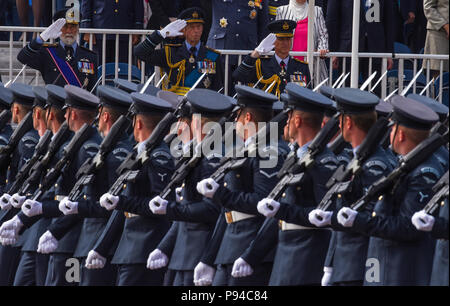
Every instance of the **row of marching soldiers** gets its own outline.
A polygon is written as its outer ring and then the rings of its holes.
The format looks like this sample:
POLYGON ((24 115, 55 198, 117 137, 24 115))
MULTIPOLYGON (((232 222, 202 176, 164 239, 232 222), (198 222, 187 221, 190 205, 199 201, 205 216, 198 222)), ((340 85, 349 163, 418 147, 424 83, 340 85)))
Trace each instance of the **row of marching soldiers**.
POLYGON ((358 89, 321 87, 320 93, 289 82, 280 100, 276 96, 255 88, 236 85, 237 100, 208 89, 193 89, 182 97, 162 90, 155 95, 140 93, 125 81, 117 81, 118 87, 98 86, 96 95, 73 85, 36 87, 14 83, 7 88, 0 86, 1 115, 0 160, 2 181, 0 241, 0 285, 312 285, 448 285, 448 126, 448 108, 420 95, 394 96, 385 103, 372 93, 358 89), (223 139, 235 133, 234 149, 238 154, 226 154, 221 146, 207 154, 204 148, 215 134, 204 128, 213 122, 237 122, 222 133, 223 139), (270 131, 265 124, 253 129, 246 127, 263 122, 278 123, 280 138, 276 144, 263 141, 270 131), (68 273, 73 257, 80 262, 80 279, 68 273))

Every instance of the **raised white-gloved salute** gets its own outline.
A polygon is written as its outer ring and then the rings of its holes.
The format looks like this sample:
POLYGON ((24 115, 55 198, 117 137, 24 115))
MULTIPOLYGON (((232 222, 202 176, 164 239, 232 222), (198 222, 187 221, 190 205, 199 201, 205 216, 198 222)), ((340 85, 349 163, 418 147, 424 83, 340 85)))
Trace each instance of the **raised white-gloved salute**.
POLYGON ((324 211, 320 209, 314 209, 309 213, 308 218, 311 223, 318 227, 323 227, 331 225, 331 218, 333 213, 328 211, 324 211))
POLYGON ((68 197, 66 197, 61 200, 58 206, 59 210, 65 215, 78 214, 78 202, 73 202, 68 199, 68 197))
POLYGON ((37 250, 38 253, 47 254, 53 253, 56 250, 58 246, 58 240, 54 237, 50 231, 47 231, 40 237, 37 250))
POLYGON ((270 33, 267 37, 263 39, 259 45, 255 48, 255 51, 259 53, 259 55, 267 53, 273 50, 275 46, 274 44, 277 38, 276 39, 276 34, 272 33, 270 33))
POLYGON ((103 269, 106 263, 106 258, 102 256, 97 252, 93 250, 91 250, 88 254, 86 261, 86 265, 85 263, 86 268, 91 269, 103 269))
POLYGON ((428 232, 432 231, 435 222, 435 218, 432 216, 428 214, 423 210, 417 212, 412 216, 411 220, 412 224, 416 227, 417 230, 428 232))
POLYGON ((219 187, 219 185, 215 180, 211 178, 206 178, 208 179, 204 179, 197 184, 196 188, 198 192, 208 198, 212 198, 219 187))
POLYGON ((215 268, 205 264, 201 262, 198 263, 194 270, 194 284, 197 286, 207 286, 211 285, 216 271, 215 268))
POLYGON ((149 201, 149 207, 153 214, 161 215, 165 215, 166 213, 166 212, 168 201, 165 200, 159 196, 156 196, 156 197, 149 201))
POLYGON ((21 210, 27 217, 31 217, 42 214, 42 203, 40 202, 29 199, 23 203, 21 210))
POLYGON ((348 207, 343 207, 343 209, 342 207, 338 213, 337 218, 337 219, 340 224, 345 227, 352 227, 354 223, 356 217, 358 213, 358 212, 348 207))
POLYGON ((1 210, 9 210, 12 206, 10 202, 11 197, 12 196, 6 193, 2 195, 0 199, 0 206, 1 210))
POLYGON ((22 196, 17 193, 16 193, 11 197, 10 202, 10 204, 15 208, 21 208, 22 204, 25 202, 26 198, 26 196, 22 196))
POLYGON ((108 193, 101 195, 101 197, 99 203, 100 205, 109 211, 115 209, 119 201, 119 196, 115 196, 108 193))
POLYGON ((257 207, 258 212, 265 216, 270 218, 274 217, 277 212, 278 212, 280 205, 280 203, 272 199, 265 198, 258 202, 257 207))
POLYGON ((66 19, 64 18, 59 18, 41 33, 40 36, 43 41, 47 41, 49 39, 55 39, 59 37, 62 33, 61 31, 62 27, 66 24, 66 19))
POLYGON ((23 224, 16 214, 12 219, 11 219, 3 223, 0 228, 0 243, 3 245, 13 245, 17 242, 18 236, 19 231, 23 228, 23 224))
POLYGON ((169 260, 166 254, 164 254, 161 250, 157 249, 156 249, 150 253, 147 262, 147 268, 153 270, 159 269, 164 267, 167 266, 169 260))
POLYGON ((324 267, 324 274, 321 281, 321 286, 328 286, 330 285, 330 281, 332 274, 333 268, 331 267, 324 267))
POLYGON ((246 277, 252 275, 254 271, 253 271, 252 267, 242 258, 240 257, 234 262, 231 275, 236 278, 242 277, 246 277))
POLYGON ((164 38, 169 37, 174 37, 181 36, 184 34, 180 31, 185 28, 187 24, 185 20, 179 19, 172 22, 165 27, 161 30, 159 31, 160 35, 164 38))

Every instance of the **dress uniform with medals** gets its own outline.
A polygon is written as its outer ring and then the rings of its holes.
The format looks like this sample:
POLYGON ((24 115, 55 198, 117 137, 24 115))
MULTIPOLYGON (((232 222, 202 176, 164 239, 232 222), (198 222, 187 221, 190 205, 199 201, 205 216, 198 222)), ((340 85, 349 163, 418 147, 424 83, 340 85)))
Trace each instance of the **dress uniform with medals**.
MULTIPOLYGON (((176 273, 171 284, 175 286, 193 286, 193 270, 201 258, 204 246, 208 243, 222 208, 196 191, 196 184, 203 179, 208 178, 218 167, 223 153, 221 148, 215 148, 207 156, 203 154, 196 167, 191 171, 182 184, 180 203, 174 201, 167 204, 165 216, 168 220, 175 221, 157 248, 170 258, 168 268, 176 273)), ((188 93, 187 98, 192 108, 192 114, 199 114, 203 117, 219 117, 231 110, 232 105, 227 97, 212 91, 201 89, 196 89, 188 93)))
MULTIPOLYGON (((278 200, 280 204, 278 210, 272 218, 267 219, 249 248, 243 253, 242 258, 251 265, 257 264, 271 249, 275 248, 274 262, 269 284, 274 286, 287 285, 319 285, 322 275, 322 270, 331 234, 330 230, 317 228, 309 222, 307 218, 301 220, 297 218, 294 224, 287 220, 294 215, 302 215, 307 216, 306 212, 315 208, 327 191, 325 184, 339 165, 335 155, 326 147, 316 158, 314 166, 306 170, 300 184, 289 186, 278 200), (272 234, 274 229, 276 234, 272 234)), ((332 103, 330 99, 294 84, 290 83, 286 86, 288 105, 293 109, 308 113, 323 114, 332 103)), ((311 140, 300 147, 295 153, 300 160, 307 152, 311 140)), ((267 199, 259 203, 272 201, 267 199)))
MULTIPOLYGON (((21 168, 32 156, 39 139, 37 131, 32 128, 25 133, 12 153, 10 164, 7 171, 6 185, 4 186, 4 190, 8 190, 14 181, 17 174, 21 168)), ((20 246, 6 246, 0 245, 0 285, 12 285, 17 266, 20 259, 20 246)), ((12 91, 13 97, 13 103, 21 104, 30 107, 34 104, 35 95, 31 86, 19 83, 14 83, 8 88, 12 91)), ((1 210, 0 215, 2 217, 9 212, 8 210, 1 210)))
MULTIPOLYGON (((265 219, 257 210, 257 203, 266 196, 271 189, 275 186, 278 180, 276 176, 282 165, 289 149, 279 143, 275 153, 270 152, 271 157, 263 157, 258 154, 254 157, 248 157, 243 166, 227 173, 222 182, 216 182, 218 186, 212 197, 213 202, 223 207, 222 212, 218 219, 212 238, 205 249, 200 262, 210 266, 217 266, 217 270, 212 285, 222 286, 249 285, 267 285, 272 268, 272 260, 270 254, 257 265, 253 267, 254 272, 251 276, 240 278, 233 278, 231 274, 233 264, 241 255, 256 236, 265 219), (270 158, 276 158, 271 154, 277 154, 277 165, 266 169, 261 166, 261 162, 270 158)), ((276 96, 247 86, 237 85, 235 90, 238 94, 237 102, 240 106, 258 109, 266 111, 272 111, 273 103, 277 101, 276 96)), ((273 149, 266 143, 264 148, 258 148, 267 152, 273 149)), ((244 142, 247 146, 252 144, 252 136, 244 142)), ((206 181, 202 180, 197 186, 197 190, 206 181)))
MULTIPOLYGON (((40 72, 46 84, 55 84, 61 86, 68 84, 91 90, 97 80, 97 71, 98 61, 96 53, 79 45, 76 41, 70 46, 63 43, 60 38, 58 43, 51 44, 44 42, 40 36, 38 36, 20 51, 16 58, 21 62, 40 72)), ((63 10, 56 13, 53 18, 56 20, 60 18, 66 18, 66 23, 78 25, 80 21, 75 19, 76 17, 72 15, 74 11, 63 10)))
MULTIPOLYGON (((180 95, 185 95, 204 72, 206 75, 196 88, 205 88, 217 91, 223 87, 223 74, 220 53, 206 46, 199 40, 197 46, 191 46, 186 39, 180 46, 164 45, 164 49, 155 50, 156 46, 160 44, 163 40, 161 33, 164 29, 160 31, 156 31, 145 40, 135 47, 134 54, 140 59, 151 65, 160 66, 167 74, 168 84, 165 79, 162 84, 162 89, 174 92, 180 95)), ((204 12, 199 8, 193 8, 183 11, 178 17, 179 19, 184 20, 188 23, 204 23, 204 12)))
MULTIPOLYGON (((254 84, 259 81, 259 88, 265 90, 272 85, 270 92, 279 96, 283 91, 287 83, 296 83, 303 87, 310 87, 310 76, 308 64, 290 56, 284 59, 278 57, 276 48, 274 56, 262 56, 259 58, 252 57, 251 55, 246 56, 243 61, 233 73, 233 78, 238 81, 249 84, 254 84)), ((290 20, 277 20, 269 24, 268 28, 270 32, 275 34, 277 38, 293 37, 293 33, 297 24, 290 20)))
MULTIPOLYGON (((116 210, 123 211, 126 217, 119 243, 112 259, 111 263, 118 266, 118 276, 117 285, 121 286, 128 285, 162 285, 165 270, 158 270, 152 271, 146 268, 146 264, 149 253, 155 249, 170 227, 169 222, 163 217, 151 214, 148 204, 150 200, 159 194, 168 183, 174 169, 173 159, 167 144, 163 142, 149 153, 149 160, 140 170, 140 174, 133 182, 129 182, 116 203, 116 210)), ((159 114, 163 116, 172 109, 169 103, 161 99, 152 96, 136 93, 132 93, 133 104, 130 109, 135 116, 141 114, 159 114)), ((145 148, 145 141, 137 144, 137 154, 145 148)), ((106 225, 104 233, 114 233, 108 226, 117 226, 117 224, 106 225)), ((106 239, 103 233, 100 239, 106 239)))
MULTIPOLYGON (((375 286, 383 286, 428 285, 430 280, 435 242, 430 233, 419 231, 412 225, 411 218, 414 213, 423 209, 433 194, 432 187, 445 172, 435 154, 431 154, 428 159, 407 174, 394 186, 392 191, 384 195, 376 204, 373 210, 357 213, 352 224, 348 224, 348 228, 354 231, 371 237, 366 258, 376 258, 379 262, 379 280, 365 279, 364 285, 375 286)), ((390 101, 394 108, 394 113, 392 119, 397 125, 419 131, 428 131, 438 120, 437 114, 429 108, 416 101, 400 96, 394 96, 390 101)), ((349 213, 356 213, 349 209, 349 213)))
MULTIPOLYGON (((368 237, 360 234, 346 231, 342 231, 342 226, 338 225, 335 213, 331 220, 333 229, 335 229, 335 238, 331 241, 336 245, 330 245, 327 256, 327 262, 332 262, 332 270, 331 283, 337 285, 361 285, 364 279, 368 245, 369 241, 368 237)), ((366 160, 362 166, 361 172, 351 179, 351 191, 336 199, 334 204, 338 211, 342 206, 347 206, 353 203, 362 196, 367 189, 377 180, 391 172, 392 168, 391 164, 386 156, 384 149, 379 146, 370 155, 366 160)), ((347 88, 341 88, 335 90, 334 98, 336 99, 338 109, 343 115, 362 114, 375 111, 375 107, 379 102, 379 98, 374 94, 357 89, 347 88)), ((373 204, 367 206, 366 210, 372 210, 373 204)))

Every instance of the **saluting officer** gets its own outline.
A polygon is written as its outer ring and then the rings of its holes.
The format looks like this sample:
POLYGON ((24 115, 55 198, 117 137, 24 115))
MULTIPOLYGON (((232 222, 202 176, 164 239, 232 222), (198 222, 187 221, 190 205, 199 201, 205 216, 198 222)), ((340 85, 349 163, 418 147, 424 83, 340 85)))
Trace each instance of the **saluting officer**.
MULTIPOLYGON (((429 233, 418 231, 411 223, 411 218, 415 212, 423 209, 433 194, 432 187, 445 172, 435 154, 431 154, 426 160, 399 180, 397 184, 377 202, 373 210, 359 213, 347 207, 343 207, 337 215, 338 222, 345 227, 359 233, 370 236, 367 258, 373 258, 379 261, 379 279, 365 279, 364 285, 376 286, 391 285, 428 285, 430 280, 435 242, 429 233)), ((437 114, 429 108, 418 102, 401 96, 393 96, 390 101, 394 108, 394 114, 392 118, 395 124, 391 132, 391 143, 394 150, 399 156, 404 156, 410 152, 429 136, 430 129, 438 120, 437 114)))
MULTIPOLYGON (((106 193, 100 197, 100 205, 108 210, 116 209, 124 213, 126 217, 119 243, 112 259, 111 263, 118 266, 118 272, 117 285, 121 286, 130 285, 162 285, 164 277, 164 270, 157 270, 153 271, 146 268, 146 264, 149 253, 155 249, 168 230, 170 225, 168 221, 163 217, 151 214, 148 203, 153 198, 160 193, 167 184, 174 169, 173 159, 167 144, 163 142, 148 153, 149 160, 140 171, 139 176, 132 182, 128 183, 122 195, 116 196, 106 193), (150 213, 142 213, 143 210, 150 213)), ((137 150, 138 154, 145 150, 146 141, 151 135, 155 127, 167 112, 172 110, 171 104, 163 100, 152 96, 137 93, 132 93, 133 104, 130 109, 133 113, 134 133, 135 138, 138 143, 137 150)), ((106 256, 93 250, 88 255, 86 265, 91 266, 94 259, 101 261, 103 266, 106 261, 106 256)), ((111 232, 110 226, 107 225, 100 239, 105 239, 111 232)), ((112 227, 118 225, 113 223, 112 227)))
MULTIPOLYGON (((257 204, 275 185, 277 181, 276 174, 280 169, 289 150, 279 143, 276 148, 267 143, 259 145, 258 151, 267 153, 266 157, 259 154, 253 157, 249 157, 242 167, 232 170, 225 175, 224 182, 216 182, 211 178, 205 179, 197 184, 197 191, 223 207, 221 216, 219 216, 213 235, 199 263, 194 270, 194 283, 202 285, 213 283, 213 285, 267 285, 272 267, 270 260, 265 260, 253 267, 254 271, 252 275, 241 278, 235 278, 231 275, 233 264, 255 237, 265 218, 257 212, 257 204), (268 166, 263 164, 269 161, 272 165, 268 166), (217 265, 217 274, 215 270, 214 265, 217 265)), ((242 108, 236 120, 237 124, 236 133, 244 142, 246 147, 255 145, 255 134, 261 126, 250 128, 248 127, 259 122, 268 122, 272 117, 272 104, 278 100, 275 96, 254 88, 239 85, 235 87, 238 94, 237 102, 242 108)))
MULTIPOLYGON (((332 239, 329 247, 327 263, 332 263, 332 267, 325 269, 325 278, 331 276, 329 283, 336 285, 362 285, 365 273, 368 243, 368 237, 357 233, 341 231, 342 227, 337 223, 336 214, 318 209, 314 209, 308 216, 310 222, 319 227, 330 225, 336 230, 336 238, 332 239), (318 214, 322 219, 317 218, 318 214)), ((375 108, 380 99, 372 93, 351 88, 341 88, 335 90, 334 96, 340 112, 340 124, 341 132, 345 140, 350 143, 355 153, 366 137, 370 129, 375 123, 377 119, 375 108)), ((344 205, 348 206, 361 197, 374 182, 391 171, 392 167, 381 146, 377 146, 363 164, 359 173, 351 178, 351 192, 344 193, 341 198, 337 198, 334 203, 338 209, 344 205)), ((366 209, 371 209, 369 204, 366 209)))
MULTIPOLYGON (((274 263, 270 279, 269 285, 319 285, 322 277, 322 270, 331 234, 328 230, 315 228, 306 217, 293 223, 283 217, 293 215, 293 211, 304 211, 311 210, 316 207, 326 192, 326 183, 338 166, 338 162, 334 154, 326 147, 316 158, 314 166, 306 170, 300 184, 288 186, 280 199, 263 198, 257 205, 259 213, 269 218, 265 222, 252 243, 234 264, 232 273, 233 277, 245 277, 252 271, 251 267, 255 265, 265 257, 271 250, 275 249, 274 263)), ((325 97, 308 89, 289 83, 286 88, 288 104, 292 109, 287 124, 289 137, 295 140, 299 147, 295 153, 300 160, 308 152, 308 147, 321 128, 325 110, 332 105, 332 101, 325 97)))
MULTIPOLYGON (((202 145, 202 151, 194 154, 202 154, 196 166, 188 175, 181 186, 181 190, 178 203, 174 201, 170 202, 158 197, 151 200, 149 205, 152 212, 158 215, 164 215, 169 220, 174 221, 170 229, 157 248, 149 255, 147 268, 157 269, 167 265, 169 269, 175 272, 174 278, 170 283, 175 286, 193 286, 193 272, 196 265, 200 260, 204 246, 208 243, 220 213, 221 208, 209 199, 200 195, 196 189, 196 184, 203 179, 207 178, 218 168, 222 154, 222 146, 211 148, 211 152, 204 152, 209 149, 202 145), (156 207, 155 202, 161 203, 156 207)), ((192 108, 192 131, 195 136, 194 140, 195 150, 201 149, 195 145, 199 143, 207 136, 204 132, 209 124, 216 122, 231 109, 232 105, 227 97, 210 90, 202 89, 196 89, 188 93, 187 98, 192 108)))
POLYGON ((233 78, 238 81, 246 83, 255 83, 259 81, 259 88, 266 90, 270 88, 268 92, 275 94, 279 97, 288 82, 296 83, 301 86, 308 87, 311 80, 308 65, 304 62, 288 55, 292 46, 292 39, 296 24, 293 20, 278 20, 270 23, 268 26, 270 33, 250 55, 246 56, 241 64, 233 73, 233 78), (272 56, 261 56, 265 53, 271 52, 274 48, 276 53, 272 56))
POLYGON ((202 34, 204 21, 204 12, 199 8, 191 8, 182 12, 178 17, 179 19, 171 23, 161 30, 155 32, 149 36, 134 49, 134 54, 140 59, 151 65, 156 65, 166 70, 168 83, 163 81, 163 89, 174 92, 180 95, 185 95, 204 72, 206 75, 197 87, 211 89, 217 91, 222 88, 223 84, 222 75, 222 66, 219 52, 210 48, 205 46, 200 40, 202 34), (179 47, 166 45, 160 50, 155 50, 156 46, 160 44, 164 38, 180 36, 184 34, 185 40, 179 47))
POLYGON ((78 14, 73 9, 69 10, 65 9, 56 13, 53 17, 55 21, 35 39, 22 49, 16 57, 19 61, 40 72, 46 84, 55 84, 61 86, 68 84, 84 88, 90 90, 95 84, 97 80, 97 68, 98 62, 96 53, 79 45, 76 40, 79 34, 79 25, 78 14), (59 37, 59 42, 53 44, 45 43, 49 39, 55 39, 59 37))

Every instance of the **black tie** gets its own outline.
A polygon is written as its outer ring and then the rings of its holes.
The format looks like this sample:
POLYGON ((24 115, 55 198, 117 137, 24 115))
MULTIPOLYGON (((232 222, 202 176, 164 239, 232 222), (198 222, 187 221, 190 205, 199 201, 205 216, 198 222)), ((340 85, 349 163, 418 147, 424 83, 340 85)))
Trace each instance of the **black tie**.
POLYGON ((73 53, 74 51, 72 46, 65 46, 66 56, 66 61, 71 61, 73 57, 73 53))
POLYGON ((195 55, 197 50, 198 49, 194 46, 190 48, 190 53, 191 57, 195 58, 195 55))
POLYGON ((284 61, 280 61, 280 66, 283 72, 285 70, 286 64, 284 61))

